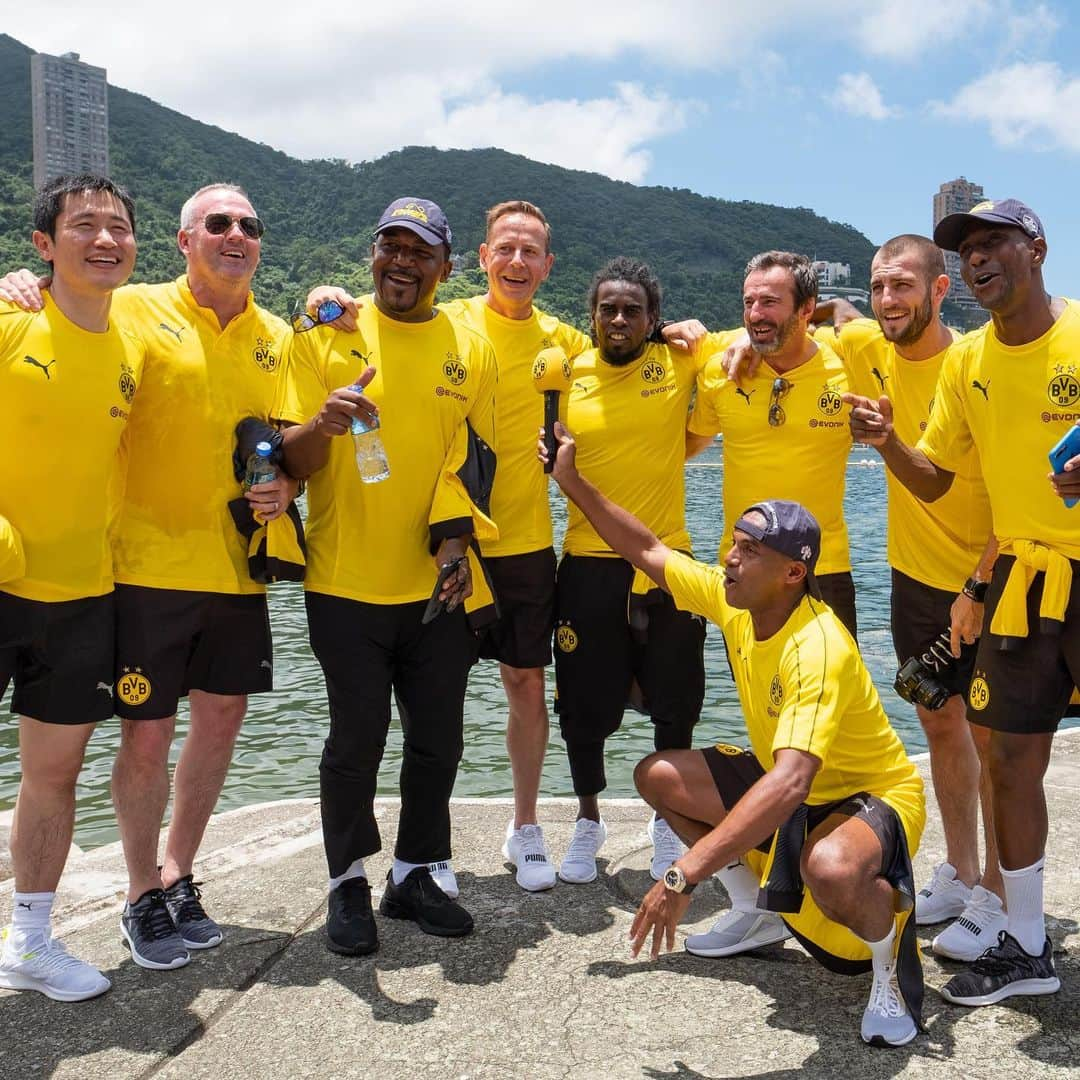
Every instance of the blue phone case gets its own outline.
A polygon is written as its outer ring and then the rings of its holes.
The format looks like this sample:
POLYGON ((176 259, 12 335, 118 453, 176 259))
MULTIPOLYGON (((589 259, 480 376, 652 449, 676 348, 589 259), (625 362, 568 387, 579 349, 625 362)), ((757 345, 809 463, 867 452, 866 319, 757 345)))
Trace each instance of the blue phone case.
MULTIPOLYGON (((1080 427, 1074 424, 1051 450, 1048 455, 1051 466, 1055 473, 1063 473, 1065 463, 1080 453, 1080 427)), ((1072 508, 1080 502, 1078 498, 1064 499, 1066 507, 1072 508)))

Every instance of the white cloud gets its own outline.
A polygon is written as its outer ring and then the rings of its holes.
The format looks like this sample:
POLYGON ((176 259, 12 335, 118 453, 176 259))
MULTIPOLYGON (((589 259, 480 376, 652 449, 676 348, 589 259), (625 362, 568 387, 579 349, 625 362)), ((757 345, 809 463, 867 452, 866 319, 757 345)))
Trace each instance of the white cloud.
POLYGON ((886 105, 879 89, 871 76, 865 72, 855 74, 845 73, 840 75, 836 88, 826 99, 834 107, 858 117, 863 117, 875 120, 882 120, 900 115, 901 109, 886 105))
POLYGON ((994 139, 999 145, 1010 147, 1030 146, 1036 149, 1061 149, 1080 154, 1080 76, 1067 76, 1055 62, 1037 62, 1028 64, 1018 63, 989 73, 963 87, 949 103, 936 103, 933 110, 939 115, 958 121, 973 121, 987 124, 994 139))

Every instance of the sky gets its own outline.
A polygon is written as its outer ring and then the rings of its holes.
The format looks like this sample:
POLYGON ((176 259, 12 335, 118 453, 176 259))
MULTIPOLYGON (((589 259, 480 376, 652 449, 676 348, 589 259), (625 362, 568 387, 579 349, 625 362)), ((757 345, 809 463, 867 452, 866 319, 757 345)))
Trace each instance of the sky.
POLYGON ((298 156, 369 160, 405 145, 469 148, 495 146, 527 157, 635 183, 689 189, 709 196, 804 207, 857 228, 878 243, 900 232, 931 232, 933 195, 941 183, 964 175, 992 198, 1019 197, 1042 218, 1048 238, 1047 284, 1057 294, 1080 297, 1080 223, 1075 194, 1080 151, 1080 11, 1071 3, 1010 0, 907 0, 901 3, 692 0, 576 0, 512 5, 476 0, 438 6, 407 0, 310 12, 293 2, 237 0, 212 7, 199 0, 188 5, 190 28, 178 23, 176 9, 118 0, 105 4, 51 0, 48 20, 30 4, 4 12, 0 28, 41 53, 80 52, 84 61, 107 67, 109 81, 193 117, 298 156))

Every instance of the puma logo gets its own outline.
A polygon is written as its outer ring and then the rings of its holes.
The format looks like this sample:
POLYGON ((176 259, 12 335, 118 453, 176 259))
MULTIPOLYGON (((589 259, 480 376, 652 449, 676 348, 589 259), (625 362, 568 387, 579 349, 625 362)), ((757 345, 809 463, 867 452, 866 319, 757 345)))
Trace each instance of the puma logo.
POLYGON ((38 359, 26 354, 23 361, 41 369, 44 373, 48 381, 51 381, 49 368, 56 362, 55 358, 46 364, 42 364, 38 359))
POLYGON ((180 327, 180 329, 174 329, 163 322, 161 322, 158 327, 162 329, 176 337, 177 341, 182 344, 182 335, 183 331, 186 327, 180 327))
POLYGON ((18 901, 17 906, 28 910, 32 910, 32 902, 26 902, 18 901))
POLYGON ((985 386, 981 384, 978 380, 972 379, 971 388, 979 390, 982 394, 985 400, 988 401, 988 389, 990 380, 988 379, 985 386))
POLYGON ((884 391, 884 385, 890 376, 886 375, 882 375, 876 367, 871 369, 872 375, 878 380, 881 390, 884 391))
POLYGON ((366 355, 355 349, 351 349, 349 354, 359 359, 366 364, 369 362, 370 353, 366 355))
POLYGON ((101 690, 111 694, 112 691, 112 685, 99 680, 96 687, 96 690, 101 690))
POLYGON ((748 406, 751 404, 751 396, 757 390, 752 390, 748 392, 736 386, 735 392, 737 396, 744 398, 748 406))

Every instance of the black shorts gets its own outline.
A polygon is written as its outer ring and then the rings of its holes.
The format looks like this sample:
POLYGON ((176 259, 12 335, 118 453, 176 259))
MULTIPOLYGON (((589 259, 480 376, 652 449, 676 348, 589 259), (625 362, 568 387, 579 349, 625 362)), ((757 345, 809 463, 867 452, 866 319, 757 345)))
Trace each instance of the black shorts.
POLYGON ((116 714, 127 719, 160 719, 174 716, 180 699, 194 689, 221 695, 241 695, 272 690, 272 642, 265 594, 231 594, 116 585, 117 625, 115 668, 116 714))
MULTIPOLYGON (((941 633, 949 628, 951 621, 951 607, 958 594, 928 586, 894 569, 891 573, 892 586, 891 590, 890 621, 893 642, 899 667, 912 657, 922 655, 941 633)), ((978 642, 961 645, 961 656, 937 671, 934 677, 954 695, 962 695, 966 698, 974 668, 978 642)))
POLYGON ((11 703, 12 712, 44 723, 67 725, 95 723, 113 715, 112 681, 113 677, 115 604, 113 594, 58 602, 44 602, 17 597, 0 591, 0 698, 13 678, 14 691, 11 703))
MULTIPOLYGON (((832 814, 859 818, 867 823, 877 836, 883 852, 883 867, 891 864, 903 826, 894 810, 880 798, 864 792, 857 792, 843 799, 807 806, 806 832, 807 836, 832 814)), ((752 751, 728 744, 717 744, 701 750, 724 806, 729 811, 758 779, 765 775, 765 771, 752 751)), ((756 845, 756 850, 766 854, 771 850, 772 835, 756 845)))
POLYGON ((500 619, 483 633, 479 643, 481 658, 497 660, 511 667, 524 669, 544 667, 552 663, 551 643, 555 620, 555 574, 556 564, 554 550, 550 547, 539 551, 485 559, 492 580, 500 611, 500 619))
POLYGON ((857 644, 857 620, 854 582, 850 570, 830 574, 816 575, 817 581, 820 587, 823 601, 830 607, 847 629, 857 644))
POLYGON ((1073 579, 1064 622, 1057 633, 1040 633, 1039 609, 1045 574, 1037 573, 1027 594, 1028 637, 1004 639, 988 631, 1015 557, 1003 554, 996 562, 986 600, 983 634, 979 641, 974 673, 968 693, 968 721, 999 731, 1021 734, 1053 733, 1066 713, 1073 687, 1080 684, 1080 561, 1072 560, 1073 579))

